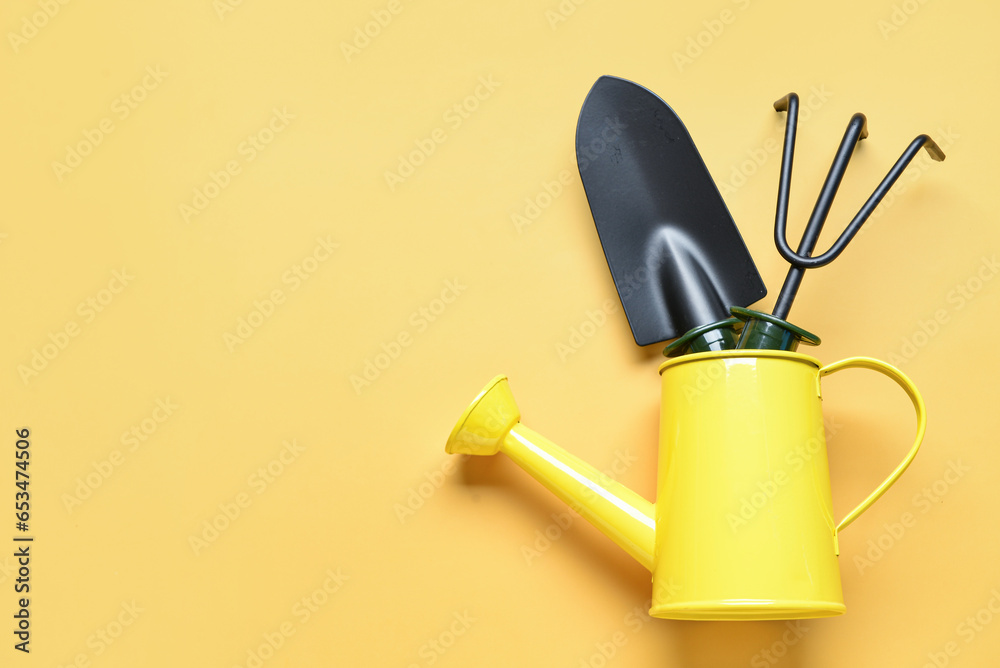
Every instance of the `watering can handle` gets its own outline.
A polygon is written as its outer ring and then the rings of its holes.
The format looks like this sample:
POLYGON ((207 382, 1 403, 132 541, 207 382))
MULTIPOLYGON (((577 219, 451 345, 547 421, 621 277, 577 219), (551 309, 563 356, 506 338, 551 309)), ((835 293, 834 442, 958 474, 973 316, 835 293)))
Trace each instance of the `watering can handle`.
POLYGON ((867 368, 883 374, 895 381, 908 395, 913 404, 917 419, 917 429, 914 443, 905 458, 887 478, 860 504, 845 517, 836 527, 837 534, 848 526, 886 492, 896 481, 908 467, 916 455, 924 436, 926 425, 925 405, 921 396, 914 384, 901 371, 886 363, 869 357, 853 357, 822 367, 819 372, 819 378, 847 368, 867 368))

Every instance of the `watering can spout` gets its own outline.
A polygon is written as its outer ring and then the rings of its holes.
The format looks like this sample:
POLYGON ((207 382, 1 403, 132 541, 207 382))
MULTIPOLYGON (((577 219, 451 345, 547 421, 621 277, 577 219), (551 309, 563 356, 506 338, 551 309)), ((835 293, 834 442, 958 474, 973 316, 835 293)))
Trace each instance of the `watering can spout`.
POLYGON ((506 377, 501 375, 490 381, 459 419, 446 444, 448 454, 491 455, 502 452, 625 550, 647 569, 652 570, 654 543, 654 509, 652 503, 520 423, 520 414, 512 395, 506 377))

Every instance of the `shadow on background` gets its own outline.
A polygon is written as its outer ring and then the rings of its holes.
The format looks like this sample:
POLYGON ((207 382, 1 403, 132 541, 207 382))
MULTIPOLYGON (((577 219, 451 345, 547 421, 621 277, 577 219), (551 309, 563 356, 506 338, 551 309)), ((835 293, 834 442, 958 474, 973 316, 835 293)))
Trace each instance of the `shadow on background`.
MULTIPOLYGON (((610 586, 625 587, 636 595, 637 600, 648 598, 650 590, 650 574, 624 551, 505 456, 488 457, 468 457, 463 463, 460 471, 462 483, 473 487, 494 487, 506 489, 505 501, 523 509, 525 518, 534 518, 539 531, 554 524, 553 516, 568 512, 573 523, 550 542, 560 544, 560 549, 572 552, 577 558, 590 562, 594 578, 600 578, 610 586)), ((546 559, 545 549, 536 559, 546 559)))
POLYGON ((664 648, 664 655, 676 660, 676 665, 686 668, 728 668, 732 667, 769 668, 776 666, 783 668, 801 668, 807 665, 806 660, 808 654, 804 643, 811 620, 785 621, 713 622, 694 622, 655 620, 673 626, 670 645, 664 648))
MULTIPOLYGON (((710 622, 651 619, 645 616, 651 594, 650 574, 621 549, 506 457, 468 457, 463 461, 459 474, 461 484, 471 487, 505 488, 504 500, 523 509, 525 516, 535 518, 540 531, 553 524, 553 515, 568 512, 573 516, 573 525, 561 533, 552 543, 560 543, 560 551, 568 551, 590 565, 593 577, 601 580, 610 588, 626 589, 638 607, 631 615, 633 620, 641 620, 641 632, 625 623, 620 630, 629 638, 638 635, 656 648, 655 653, 663 659, 655 665, 674 665, 686 668, 723 668, 734 667, 769 668, 779 665, 783 668, 801 668, 807 664, 806 639, 812 620, 782 621, 710 622)), ((655 466, 655 444, 641 448, 640 460, 655 466)))

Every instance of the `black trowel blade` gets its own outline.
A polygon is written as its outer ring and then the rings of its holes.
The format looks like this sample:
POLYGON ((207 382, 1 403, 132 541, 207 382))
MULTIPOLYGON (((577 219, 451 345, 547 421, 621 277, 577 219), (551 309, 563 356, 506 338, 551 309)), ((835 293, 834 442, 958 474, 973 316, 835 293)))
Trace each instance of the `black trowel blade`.
POLYGON ((646 345, 674 338, 694 327, 726 319, 730 306, 747 306, 766 296, 766 289, 729 212, 688 132, 672 109, 651 91, 628 80, 606 76, 599 78, 585 100, 578 122, 576 144, 578 167, 610 270, 637 344, 646 345))

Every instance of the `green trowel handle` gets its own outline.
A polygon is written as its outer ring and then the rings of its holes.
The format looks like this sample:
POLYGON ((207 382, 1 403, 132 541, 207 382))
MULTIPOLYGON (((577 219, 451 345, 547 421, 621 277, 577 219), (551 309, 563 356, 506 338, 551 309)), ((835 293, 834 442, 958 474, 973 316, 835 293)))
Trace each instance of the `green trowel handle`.
POLYGON ((740 307, 734 307, 729 310, 738 319, 745 321, 741 335, 735 347, 739 349, 749 349, 795 351, 800 342, 809 345, 820 345, 820 338, 813 334, 776 316, 740 307))
POLYGON ((663 352, 665 356, 674 357, 690 353, 729 350, 736 348, 737 340, 737 330, 742 321, 736 317, 724 320, 691 329, 666 347, 663 352))

